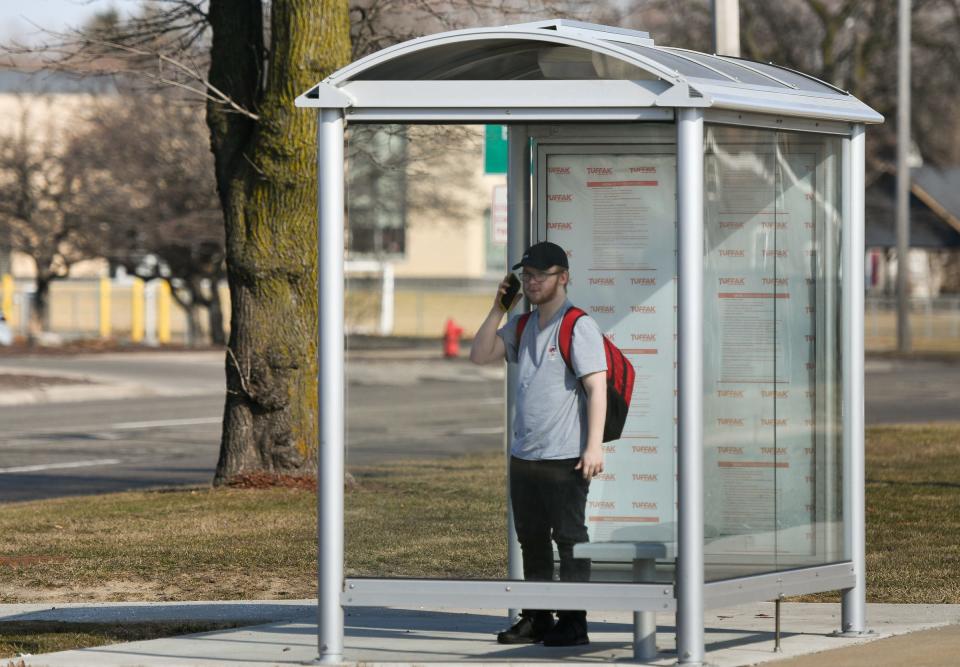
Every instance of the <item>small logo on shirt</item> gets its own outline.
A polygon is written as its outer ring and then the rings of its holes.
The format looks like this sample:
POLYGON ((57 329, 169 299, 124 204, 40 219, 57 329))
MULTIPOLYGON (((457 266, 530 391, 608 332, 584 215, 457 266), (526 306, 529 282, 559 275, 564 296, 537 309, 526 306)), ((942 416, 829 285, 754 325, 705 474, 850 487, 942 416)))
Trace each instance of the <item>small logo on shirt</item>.
POLYGON ((556 345, 550 344, 547 351, 548 353, 548 361, 555 361, 557 358, 558 349, 556 345))

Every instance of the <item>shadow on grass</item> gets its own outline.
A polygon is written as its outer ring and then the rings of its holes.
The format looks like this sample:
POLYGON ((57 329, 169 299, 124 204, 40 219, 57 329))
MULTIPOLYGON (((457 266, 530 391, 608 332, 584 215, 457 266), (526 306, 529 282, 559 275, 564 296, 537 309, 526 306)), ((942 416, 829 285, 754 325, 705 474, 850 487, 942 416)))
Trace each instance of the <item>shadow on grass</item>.
POLYGON ((38 654, 101 646, 115 643, 137 641, 235 628, 239 627, 239 623, 223 622, 184 622, 180 621, 150 622, 83 623, 56 621, 1 621, 0 626, 0 659, 14 658, 19 655, 38 654))
POLYGON ((960 489, 960 483, 956 482, 928 481, 910 481, 894 480, 866 479, 866 484, 873 484, 889 486, 920 487, 955 488, 960 489))

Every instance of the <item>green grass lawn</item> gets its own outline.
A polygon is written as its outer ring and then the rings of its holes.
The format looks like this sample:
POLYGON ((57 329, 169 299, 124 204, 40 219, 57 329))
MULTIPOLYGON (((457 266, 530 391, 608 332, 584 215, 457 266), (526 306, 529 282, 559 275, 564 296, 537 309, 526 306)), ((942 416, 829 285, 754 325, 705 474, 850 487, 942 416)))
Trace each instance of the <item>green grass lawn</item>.
POLYGON ((960 603, 960 441, 960 425, 947 426, 906 426, 873 428, 868 431, 866 466, 867 592, 868 601, 910 603, 960 603))
MULTIPOLYGON (((112 494, 5 505, 0 515, 0 602, 20 602, 311 598, 316 596, 316 494, 291 488, 244 489, 222 488, 112 494)), ((504 469, 499 457, 463 457, 455 459, 365 468, 353 472, 358 484, 346 491, 346 566, 348 575, 500 577, 504 575, 505 532, 504 469)))
MULTIPOLYGON (((960 568, 960 424, 906 425, 875 427, 866 430, 866 540, 867 602, 902 603, 960 603, 960 579, 956 576, 960 568)), ((791 598, 802 601, 840 601, 839 593, 824 593, 791 598)))
MULTIPOLYGON (((283 488, 253 489, 226 488, 127 493, 5 505, 0 515, 0 602, 29 602, 308 598, 316 596, 316 496, 309 491, 283 488)), ((505 540, 504 463, 498 455, 374 466, 353 470, 358 485, 346 491, 346 567, 348 576, 409 576, 501 579, 505 574, 505 540)), ((867 536, 868 600, 872 602, 960 603, 960 460, 960 425, 873 427, 867 433, 867 536)), ((14 631, 0 623, 0 658, 5 655, 3 639, 14 631)), ((803 599, 837 599, 828 594, 803 599)))
POLYGON ((315 585, 309 575, 309 564, 316 559, 315 498, 311 493, 285 489, 258 491, 230 489, 209 489, 153 493, 125 493, 6 505, 0 513, 0 602, 21 602, 221 599, 307 597, 314 595, 315 585))
POLYGON ((358 487, 348 493, 345 503, 346 546, 345 565, 348 576, 479 578, 502 578, 506 576, 506 543, 505 464, 501 456, 460 458, 428 463, 408 463, 366 468, 354 472, 358 487))

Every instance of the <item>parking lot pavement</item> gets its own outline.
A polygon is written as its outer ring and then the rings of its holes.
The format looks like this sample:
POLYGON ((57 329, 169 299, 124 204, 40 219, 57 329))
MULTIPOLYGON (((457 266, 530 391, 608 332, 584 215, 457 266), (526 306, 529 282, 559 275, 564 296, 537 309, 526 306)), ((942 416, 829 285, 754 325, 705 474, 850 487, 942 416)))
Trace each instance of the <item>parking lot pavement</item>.
MULTIPOLYGON (((206 485, 212 480, 218 456, 224 397, 222 353, 129 353, 48 358, 0 358, 0 374, 14 379, 0 386, 0 503, 187 484, 206 485), (73 391, 70 401, 51 401, 52 395, 3 406, 4 398, 24 397, 18 376, 55 378, 56 374, 76 381, 49 385, 73 391)), ((426 354, 364 354, 347 362, 347 462, 350 467, 398 459, 442 457, 501 450, 503 439, 503 368, 473 366, 466 359, 445 360, 433 352, 426 354)))
POLYGON ((941 421, 960 421, 960 362, 890 359, 867 359, 865 368, 865 408, 867 425, 902 423, 921 423, 941 421))
MULTIPOLYGON (((68 356, 0 357, 0 373, 13 377, 12 382, 0 382, 0 405, 73 400, 127 399, 139 396, 223 395, 224 387, 223 352, 154 352, 68 356), (53 380, 44 387, 30 387, 16 381, 15 375, 50 376, 85 381, 87 386, 53 380)), ((960 420, 960 362, 894 359, 876 357, 866 359, 866 424, 895 423, 913 423, 960 420)), ((501 381, 504 375, 504 365, 477 367, 462 357, 452 360, 442 359, 438 348, 414 347, 410 348, 365 349, 349 351, 345 367, 348 385, 373 387, 384 386, 396 387, 413 386, 426 382, 493 383, 501 381)))

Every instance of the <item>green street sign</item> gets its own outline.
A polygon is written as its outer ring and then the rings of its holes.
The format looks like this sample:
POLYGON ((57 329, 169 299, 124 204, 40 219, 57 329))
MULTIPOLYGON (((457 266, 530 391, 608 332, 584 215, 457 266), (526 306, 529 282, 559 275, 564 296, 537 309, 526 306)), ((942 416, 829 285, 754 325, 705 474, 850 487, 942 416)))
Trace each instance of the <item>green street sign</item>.
POLYGON ((504 125, 486 125, 484 143, 484 174, 506 174, 508 159, 508 128, 504 125))

